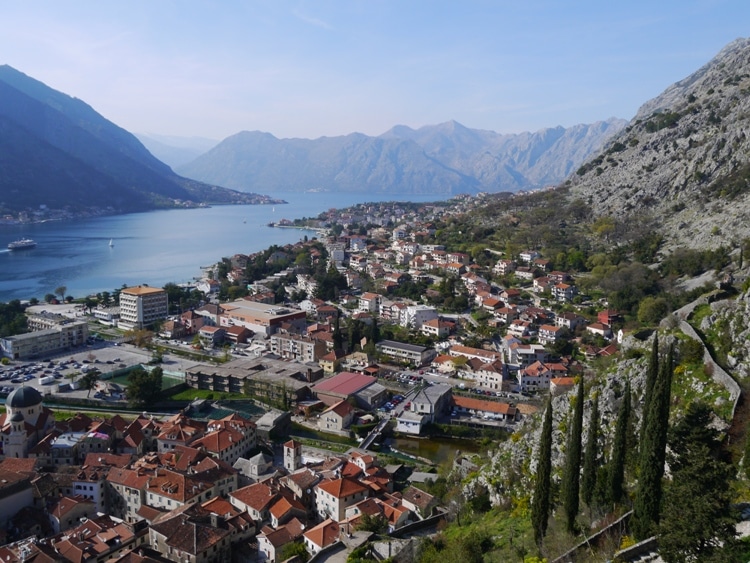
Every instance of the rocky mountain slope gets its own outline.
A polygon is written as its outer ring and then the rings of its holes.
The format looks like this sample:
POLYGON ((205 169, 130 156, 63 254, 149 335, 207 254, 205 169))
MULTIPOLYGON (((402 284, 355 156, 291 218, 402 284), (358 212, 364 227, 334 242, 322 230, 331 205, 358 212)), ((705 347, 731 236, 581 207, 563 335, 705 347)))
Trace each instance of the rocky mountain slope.
POLYGON ((404 126, 397 126, 376 138, 360 134, 314 139, 279 139, 268 133, 242 132, 226 139, 209 152, 176 170, 186 176, 242 190, 255 190, 263 192, 321 190, 357 192, 449 195, 458 193, 515 191, 559 183, 624 125, 625 121, 614 119, 567 128, 558 127, 531 133, 503 135, 490 131, 470 129, 454 121, 415 130, 404 126))
POLYGON ((669 87, 659 96, 643 105, 629 126, 612 139, 604 151, 581 167, 569 180, 573 196, 587 201, 597 214, 618 217, 652 215, 670 244, 707 248, 735 242, 750 235, 748 212, 750 208, 750 136, 750 39, 738 39, 728 45, 711 61, 693 74, 669 87))
POLYGON ((52 89, 40 82, 8 66, 0 66, 0 195, 0 210, 7 212, 36 209, 43 205, 50 209, 66 209, 74 211, 93 210, 110 213, 135 211, 207 201, 222 202, 251 202, 254 197, 179 177, 167 166, 152 156, 133 135, 104 118, 84 102, 52 89))

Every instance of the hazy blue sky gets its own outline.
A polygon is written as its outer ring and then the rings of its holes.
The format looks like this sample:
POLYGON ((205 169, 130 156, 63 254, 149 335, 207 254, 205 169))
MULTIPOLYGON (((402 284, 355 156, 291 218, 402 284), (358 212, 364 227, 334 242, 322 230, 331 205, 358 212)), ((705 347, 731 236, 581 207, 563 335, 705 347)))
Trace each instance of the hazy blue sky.
POLYGON ((631 119, 640 104, 703 65, 730 41, 750 34, 750 2, 746 0, 670 0, 584 1, 568 0, 452 1, 392 0, 245 1, 137 0, 121 1, 27 1, 0 3, 0 61, 92 105, 102 115, 131 131, 221 139, 242 130, 263 130, 282 138, 332 136, 356 131, 376 135, 399 123, 415 127, 454 119, 470 127, 507 133, 592 122, 614 116, 631 119))

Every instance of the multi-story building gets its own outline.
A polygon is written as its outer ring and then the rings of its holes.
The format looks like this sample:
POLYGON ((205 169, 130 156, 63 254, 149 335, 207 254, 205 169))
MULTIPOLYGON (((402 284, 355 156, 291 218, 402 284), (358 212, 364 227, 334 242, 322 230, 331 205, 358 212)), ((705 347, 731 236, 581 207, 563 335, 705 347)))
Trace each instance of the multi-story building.
POLYGON ((83 321, 71 321, 64 324, 59 324, 51 328, 8 337, 0 339, 0 346, 4 355, 12 359, 23 360, 61 352, 85 344, 88 337, 88 324, 83 321))
POLYGON ((242 326, 258 334, 269 337, 277 332, 282 325, 288 326, 290 332, 304 332, 306 325, 306 313, 301 310, 296 310, 278 305, 272 305, 241 299, 223 305, 224 312, 219 316, 219 325, 223 327, 242 326))
POLYGON ((166 318, 168 314, 168 297, 166 291, 160 288, 155 288, 144 286, 124 288, 120 293, 120 318, 118 326, 127 329, 140 329, 146 327, 159 320, 166 318))
POLYGON ((393 358, 411 363, 417 366, 423 365, 431 361, 437 355, 434 349, 416 345, 387 340, 379 342, 376 346, 380 352, 393 358))
POLYGON ((344 521, 346 508, 368 497, 369 489, 358 481, 347 477, 344 477, 320 482, 315 488, 316 509, 318 516, 322 519, 330 518, 338 522, 344 521))
POLYGON ((284 359, 299 361, 304 363, 311 362, 318 362, 327 352, 327 347, 325 343, 319 340, 304 336, 278 333, 272 336, 270 342, 270 348, 271 352, 278 355, 284 359))

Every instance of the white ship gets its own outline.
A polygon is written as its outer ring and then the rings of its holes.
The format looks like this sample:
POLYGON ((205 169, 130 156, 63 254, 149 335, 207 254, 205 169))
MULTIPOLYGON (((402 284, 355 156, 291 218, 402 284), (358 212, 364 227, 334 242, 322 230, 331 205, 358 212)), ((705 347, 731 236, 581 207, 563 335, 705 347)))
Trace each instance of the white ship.
POLYGON ((18 250, 34 248, 37 244, 33 239, 23 238, 12 242, 8 244, 8 249, 13 250, 18 250))

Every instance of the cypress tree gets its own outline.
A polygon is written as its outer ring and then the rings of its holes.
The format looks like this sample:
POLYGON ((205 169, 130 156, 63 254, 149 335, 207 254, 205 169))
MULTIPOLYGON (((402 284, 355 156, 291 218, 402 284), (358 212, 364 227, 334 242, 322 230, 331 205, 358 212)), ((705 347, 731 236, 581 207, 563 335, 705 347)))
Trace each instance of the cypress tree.
POLYGON ((334 328, 333 333, 333 340, 334 350, 343 350, 343 335, 341 331, 339 315, 337 313, 335 320, 334 328))
POLYGON ((531 517, 536 545, 541 545, 543 539, 546 534, 550 509, 551 469, 552 425, 552 406, 551 399, 548 399, 543 424, 538 455, 537 475, 531 507, 531 517))
POLYGON ((660 370, 654 386, 652 399, 649 403, 648 424, 641 438, 640 473, 631 526, 636 537, 640 540, 646 539, 655 532, 658 523, 662 496, 662 482, 665 461, 671 390, 673 352, 671 348, 660 370))
POLYGON ((579 380, 578 389, 571 428, 569 433, 562 485, 562 503, 566 518, 567 529, 571 533, 575 533, 575 522, 579 509, 580 472, 581 460, 581 438, 583 422, 583 407, 584 399, 583 376, 579 380))
POLYGON ((647 426, 650 410, 649 406, 653 396, 654 387, 657 379, 659 370, 658 351, 658 333, 655 333, 651 354, 648 365, 644 392, 643 411, 641 426, 641 438, 644 434, 647 426))
POLYGON ((624 475, 627 452, 627 433, 629 422, 631 407, 631 399, 630 382, 627 380, 623 399, 618 414, 616 425, 609 472, 609 499, 611 503, 618 504, 622 500, 624 488, 624 475))
POLYGON ((583 470, 581 482, 582 496, 585 503, 590 507, 595 490, 597 477, 599 453, 598 448, 599 426, 599 419, 598 396, 594 398, 589 420, 589 427, 586 447, 583 464, 583 470))

